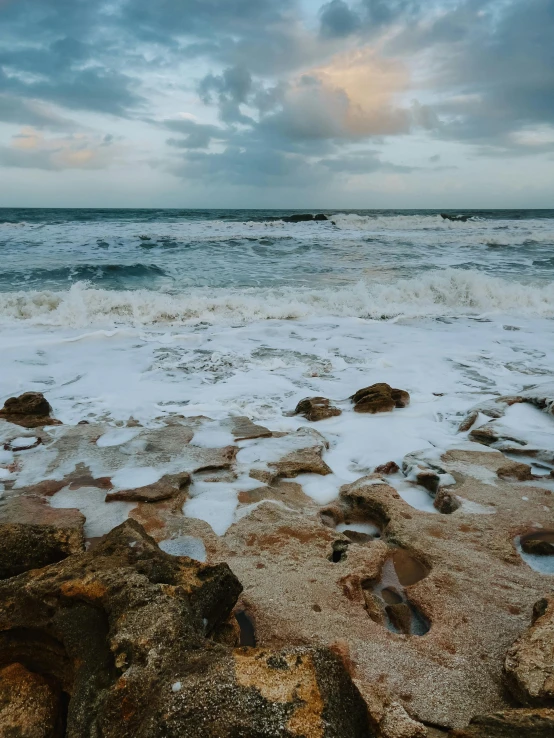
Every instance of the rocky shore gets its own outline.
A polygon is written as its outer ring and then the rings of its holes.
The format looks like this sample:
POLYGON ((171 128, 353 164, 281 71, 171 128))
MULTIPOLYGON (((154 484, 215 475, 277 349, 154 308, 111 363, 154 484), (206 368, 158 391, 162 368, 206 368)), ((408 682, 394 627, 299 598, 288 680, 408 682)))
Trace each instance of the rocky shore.
POLYGON ((369 425, 377 412, 401 413, 410 402, 409 393, 382 382, 356 391, 347 402, 309 396, 290 411, 310 421, 293 432, 275 432, 244 417, 213 418, 170 415, 145 428, 131 418, 126 425, 84 421, 76 425, 60 424, 46 397, 32 392, 8 400, 0 414, 0 738, 126 738, 421 738, 551 738, 554 734, 554 578, 547 571, 554 552, 553 475, 538 474, 534 462, 553 468, 554 453, 536 437, 516 436, 503 421, 505 411, 517 404, 529 404, 552 417, 554 410, 554 390, 546 385, 472 409, 460 422, 459 443, 445 452, 408 454, 401 466, 385 458, 372 472, 341 488, 333 502, 321 506, 302 487, 303 474, 317 480, 330 475, 325 420, 349 412, 363 415, 369 425), (405 488, 417 490, 428 502, 425 509, 407 502, 405 488))

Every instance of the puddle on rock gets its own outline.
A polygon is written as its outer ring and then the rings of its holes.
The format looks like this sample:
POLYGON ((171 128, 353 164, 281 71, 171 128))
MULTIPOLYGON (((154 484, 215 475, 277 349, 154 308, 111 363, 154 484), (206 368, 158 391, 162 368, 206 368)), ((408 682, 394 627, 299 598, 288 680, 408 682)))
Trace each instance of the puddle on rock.
POLYGON ((239 646, 254 647, 256 646, 255 628, 252 621, 245 611, 236 612, 235 617, 240 629, 240 635, 239 646))
POLYGON ((417 636, 422 636, 429 632, 431 626, 428 620, 408 598, 404 589, 424 579, 430 572, 430 568, 401 548, 396 549, 392 555, 384 564, 379 581, 367 580, 362 585, 367 610, 370 617, 376 622, 383 623, 392 633, 417 636))

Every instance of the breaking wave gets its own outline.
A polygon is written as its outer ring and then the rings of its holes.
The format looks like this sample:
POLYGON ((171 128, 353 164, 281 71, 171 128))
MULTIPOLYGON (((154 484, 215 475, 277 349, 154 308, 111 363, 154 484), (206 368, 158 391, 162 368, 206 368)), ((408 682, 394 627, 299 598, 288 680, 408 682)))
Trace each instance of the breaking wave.
POLYGON ((151 290, 134 290, 122 291, 95 289, 82 282, 75 284, 67 291, 35 291, 0 293, 0 324, 5 325, 24 322, 36 325, 77 327, 109 323, 137 325, 215 323, 248 323, 258 320, 281 319, 301 319, 326 316, 355 317, 380 320, 401 317, 415 317, 499 313, 554 317, 554 283, 535 285, 512 282, 471 271, 445 270, 387 283, 361 282, 348 287, 292 288, 213 289, 195 288, 181 294, 172 294, 151 290))

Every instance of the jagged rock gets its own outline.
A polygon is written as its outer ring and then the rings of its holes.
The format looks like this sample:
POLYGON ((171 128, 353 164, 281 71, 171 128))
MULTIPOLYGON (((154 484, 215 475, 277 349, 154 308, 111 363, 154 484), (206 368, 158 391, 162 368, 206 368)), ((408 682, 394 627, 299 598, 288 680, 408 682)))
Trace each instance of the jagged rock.
POLYGON ((370 413, 387 412, 391 411, 395 408, 404 408, 409 404, 410 400, 409 393, 403 390, 391 388, 387 383, 378 383, 357 391, 350 399, 354 402, 354 411, 361 413, 370 413))
POLYGON ((60 689, 50 681, 28 670, 19 663, 13 663, 0 670, 0 738, 57 738, 64 735, 63 724, 63 712, 60 708, 60 689))
POLYGON ((434 460, 429 458, 427 450, 422 450, 405 456, 402 463, 402 469, 403 473, 409 481, 424 487, 434 498, 437 494, 441 483, 441 475, 445 474, 444 468, 434 460))
POLYGON ((452 493, 443 488, 437 491, 433 505, 441 514, 452 514, 461 507, 461 501, 452 493))
POLYGON ((30 570, 41 568, 64 559, 70 555, 84 550, 84 541, 83 532, 84 516, 81 516, 80 526, 74 526, 64 527, 63 522, 53 525, 35 525, 11 523, 0 523, 0 579, 6 579, 30 570))
POLYGON ((302 415, 308 420, 314 422, 341 415, 342 411, 338 408, 332 405, 329 399, 322 397, 307 398, 299 402, 294 411, 294 415, 302 415))
POLYGON ((47 425, 60 425, 60 421, 50 417, 52 410, 51 406, 42 394, 37 392, 27 392, 19 396, 7 399, 2 410, 0 410, 0 417, 11 423, 28 428, 32 428, 41 427, 47 425))
POLYGON ((221 421, 220 424, 222 428, 228 427, 235 438, 236 441, 268 437, 272 437, 272 432, 264 426, 253 423, 249 418, 242 416, 237 416, 230 419, 227 421, 221 421))
POLYGON ((501 467, 497 471, 497 476, 502 479, 510 480, 510 479, 518 481, 530 481, 534 479, 530 465, 516 462, 511 462, 501 467))
POLYGON ((61 562, 0 583, 0 664, 20 663, 44 677, 68 697, 66 738, 136 738, 235 738, 240 735, 286 738, 323 735, 358 738, 370 736, 366 706, 340 660, 326 649, 298 648, 275 652, 259 649, 232 649, 208 640, 229 618, 242 587, 225 563, 213 567, 163 553, 138 524, 129 520, 111 532, 92 552, 75 555, 61 562))
POLYGON ((190 485, 191 481, 191 475, 185 472, 173 483, 168 478, 163 478, 159 481, 153 484, 138 488, 125 490, 118 490, 107 495, 106 502, 117 501, 157 502, 174 498, 190 485))
POLYGON ((552 738, 554 734, 554 709, 515 709, 484 716, 474 717, 467 729, 454 731, 449 734, 453 738, 552 738))
POLYGON ((397 463, 393 461, 390 461, 386 463, 375 468, 374 471, 375 474, 390 475, 398 473, 401 470, 397 463))
POLYGON ((554 704, 554 596, 538 601, 535 605, 532 625, 513 645, 507 653, 504 667, 508 685, 515 698, 522 704, 528 706, 542 706, 549 707, 554 704))

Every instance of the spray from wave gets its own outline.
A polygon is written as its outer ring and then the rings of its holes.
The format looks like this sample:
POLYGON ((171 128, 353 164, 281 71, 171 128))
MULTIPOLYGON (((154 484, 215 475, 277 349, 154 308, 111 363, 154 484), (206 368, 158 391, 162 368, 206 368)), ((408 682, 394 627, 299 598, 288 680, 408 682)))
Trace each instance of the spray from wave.
POLYGON ((512 282, 470 271, 447 270, 389 283, 361 282, 348 287, 307 289, 284 288, 222 289, 197 288, 178 295, 149 290, 117 291, 90 288, 86 283, 77 283, 65 292, 44 291, 0 293, 0 325, 11 325, 23 322, 35 325, 78 327, 101 324, 122 325, 138 325, 249 322, 272 319, 300 319, 329 316, 375 319, 390 319, 401 316, 412 318, 432 316, 499 313, 554 317, 554 284, 535 286, 512 282))

